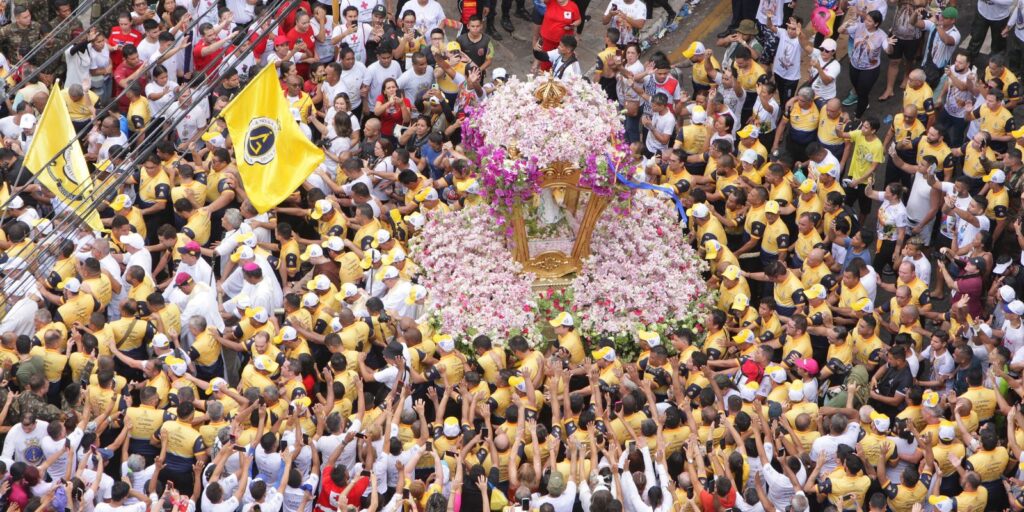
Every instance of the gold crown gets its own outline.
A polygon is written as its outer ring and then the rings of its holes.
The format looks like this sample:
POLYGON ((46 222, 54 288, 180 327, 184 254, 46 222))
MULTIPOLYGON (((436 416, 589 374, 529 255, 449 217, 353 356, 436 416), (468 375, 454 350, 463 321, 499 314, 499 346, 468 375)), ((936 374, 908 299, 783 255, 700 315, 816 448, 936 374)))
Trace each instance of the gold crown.
POLYGON ((549 75, 548 80, 540 84, 534 92, 535 97, 542 107, 547 108, 553 108, 561 105, 564 98, 568 92, 565 86, 555 79, 553 75, 549 75))

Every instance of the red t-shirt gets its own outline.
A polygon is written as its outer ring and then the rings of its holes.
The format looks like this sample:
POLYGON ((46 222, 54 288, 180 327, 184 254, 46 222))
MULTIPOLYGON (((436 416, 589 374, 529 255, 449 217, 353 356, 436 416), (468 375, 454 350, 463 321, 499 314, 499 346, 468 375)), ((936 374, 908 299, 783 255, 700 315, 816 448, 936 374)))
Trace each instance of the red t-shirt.
POLYGON ((115 70, 123 60, 123 58, 120 47, 126 44, 131 44, 137 47, 143 38, 142 34, 132 29, 128 33, 124 33, 119 26, 114 26, 108 38, 108 44, 119 48, 110 52, 111 65, 115 70))
MULTIPOLYGON (((113 78, 114 76, 113 93, 116 97, 123 89, 119 85, 120 81, 125 79, 141 67, 147 65, 140 60, 139 66, 133 67, 129 66, 127 62, 123 62, 114 69, 113 78)), ((126 94, 118 100, 118 105, 122 113, 127 113, 130 102, 126 94)), ((145 72, 137 79, 136 83, 144 90, 147 83, 145 72)))
MULTIPOLYGON (((719 497, 719 507, 716 508, 714 503, 715 495, 703 489, 699 495, 702 512, 714 512, 731 509, 735 506, 737 496, 735 486, 730 488, 728 495, 724 498, 719 497)), ((714 484, 709 481, 709 486, 714 484)))
MULTIPOLYGON (((338 486, 332 479, 331 476, 332 467, 328 466, 323 469, 321 476, 322 489, 317 498, 317 504, 318 512, 335 512, 338 508, 338 499, 345 486, 338 486)), ((348 503, 358 506, 360 502, 361 497, 369 485, 369 477, 359 476, 352 488, 347 496, 348 503)))
MULTIPOLYGON (((294 27, 286 34, 289 41, 289 47, 293 48, 298 40, 302 39, 305 43, 307 50, 303 58, 307 58, 311 52, 315 51, 315 44, 314 33, 312 29, 307 29, 306 33, 300 33, 294 27)), ((310 65, 307 63, 296 63, 296 70, 302 77, 309 77, 310 65)))
POLYGON ((233 51, 234 47, 229 44, 222 47, 206 56, 202 56, 202 50, 208 45, 204 39, 200 39, 195 45, 193 49, 193 54, 194 70, 199 71, 205 69, 208 76, 218 71, 218 67, 224 55, 233 51), (215 63, 210 65, 211 61, 215 63), (208 64, 211 67, 207 68, 208 64))
MULTIPOLYGON (((283 19, 279 25, 279 29, 278 33, 281 35, 287 35, 295 25, 295 19, 299 10, 303 10, 308 14, 312 16, 312 10, 308 1, 302 0, 298 9, 294 9, 283 19)), ((277 11, 277 16, 280 17, 291 4, 287 2, 277 11)))
POLYGON ((558 43, 564 35, 571 35, 575 34, 572 24, 576 21, 582 19, 577 4, 572 0, 568 0, 565 5, 560 5, 558 0, 548 0, 546 12, 541 26, 540 35, 545 41, 558 43))
MULTIPOLYGON (((379 118, 381 125, 381 134, 385 136, 392 136, 394 131, 395 126, 402 122, 403 118, 401 109, 390 105, 379 118)), ((377 97, 376 102, 378 105, 387 101, 383 94, 377 97)), ((412 105, 408 98, 403 97, 402 100, 411 111, 412 105)))

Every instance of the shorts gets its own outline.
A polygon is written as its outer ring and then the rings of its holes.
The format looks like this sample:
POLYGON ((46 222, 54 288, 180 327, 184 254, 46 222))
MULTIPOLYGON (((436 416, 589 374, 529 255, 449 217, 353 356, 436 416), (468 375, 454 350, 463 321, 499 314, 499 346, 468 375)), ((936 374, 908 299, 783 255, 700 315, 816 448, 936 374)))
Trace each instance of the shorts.
POLYGON ((909 40, 897 39, 896 43, 891 54, 888 56, 892 60, 901 59, 909 61, 914 60, 918 57, 918 53, 922 42, 922 38, 917 38, 909 40))

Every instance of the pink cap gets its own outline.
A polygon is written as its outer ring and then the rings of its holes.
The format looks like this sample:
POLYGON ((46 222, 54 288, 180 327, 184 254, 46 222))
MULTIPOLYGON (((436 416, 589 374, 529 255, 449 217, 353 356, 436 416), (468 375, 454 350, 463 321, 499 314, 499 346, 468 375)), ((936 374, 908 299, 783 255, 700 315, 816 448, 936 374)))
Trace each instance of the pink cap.
POLYGON ((819 369, 819 365, 817 361, 813 359, 809 358, 801 358, 794 361, 794 366, 802 369, 812 376, 817 375, 819 369))
POLYGON ((201 246, 195 241, 189 241, 182 247, 178 249, 178 252, 182 254, 194 253, 197 255, 201 253, 201 246))
POLYGON ((260 269, 259 265, 257 263, 253 262, 248 262, 242 266, 243 271, 250 272, 252 272, 260 269))
POLYGON ((175 281, 176 285, 180 286, 185 284, 191 280, 191 276, 188 273, 183 272, 176 274, 175 281))

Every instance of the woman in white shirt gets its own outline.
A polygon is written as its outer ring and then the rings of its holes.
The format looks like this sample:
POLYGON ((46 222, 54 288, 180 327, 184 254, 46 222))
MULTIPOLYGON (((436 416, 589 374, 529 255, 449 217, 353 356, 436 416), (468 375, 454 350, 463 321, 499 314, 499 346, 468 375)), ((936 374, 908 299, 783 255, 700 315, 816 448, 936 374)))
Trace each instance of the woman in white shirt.
POLYGON ((332 43, 332 35, 334 27, 333 18, 328 15, 328 7, 316 1, 313 5, 313 16, 310 20, 310 28, 313 32, 314 36, 316 54, 320 57, 320 62, 326 63, 335 61, 336 46, 332 43))
POLYGON ((145 94, 149 101, 152 113, 158 117, 163 117, 167 114, 165 109, 174 101, 174 92, 178 85, 176 82, 170 80, 167 70, 163 65, 158 65, 154 67, 152 72, 153 78, 145 87, 145 94))
POLYGON ((909 225, 906 206, 901 202, 906 190, 898 181, 887 185, 883 191, 872 194, 872 198, 881 202, 878 212, 878 239, 881 244, 873 261, 873 266, 877 269, 888 267, 895 269, 899 262, 902 252, 902 247, 909 225))

